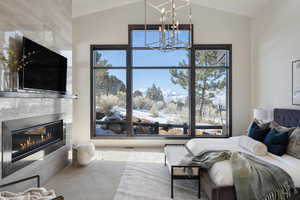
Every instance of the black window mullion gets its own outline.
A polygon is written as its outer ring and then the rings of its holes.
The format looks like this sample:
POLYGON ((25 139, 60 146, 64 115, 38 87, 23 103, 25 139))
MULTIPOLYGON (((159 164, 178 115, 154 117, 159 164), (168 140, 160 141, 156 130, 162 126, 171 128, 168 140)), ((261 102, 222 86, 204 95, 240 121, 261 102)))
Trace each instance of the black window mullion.
POLYGON ((195 137, 195 130, 196 124, 195 115, 196 111, 195 96, 195 50, 193 47, 191 50, 190 65, 191 67, 189 71, 189 109, 189 115, 190 131, 190 135, 191 137, 195 137))
POLYGON ((90 47, 90 88, 91 86, 90 91, 90 137, 93 138, 96 136, 96 120, 95 103, 95 70, 93 66, 94 64, 94 57, 93 52, 94 54, 94 48, 92 44, 90 47))
POLYGON ((228 46, 229 52, 229 58, 228 81, 228 86, 227 84, 228 90, 227 94, 228 96, 228 100, 227 104, 228 108, 227 119, 227 129, 229 132, 230 133, 226 132, 227 136, 231 137, 232 135, 232 102, 232 45, 230 45, 228 46))
POLYGON ((133 131, 132 114, 132 83, 133 85, 132 76, 132 53, 131 44, 130 46, 127 50, 127 68, 126 72, 127 76, 127 88, 126 92, 127 92, 126 96, 126 100, 127 104, 126 103, 127 123, 128 123, 127 128, 127 135, 129 136, 133 136, 133 131))

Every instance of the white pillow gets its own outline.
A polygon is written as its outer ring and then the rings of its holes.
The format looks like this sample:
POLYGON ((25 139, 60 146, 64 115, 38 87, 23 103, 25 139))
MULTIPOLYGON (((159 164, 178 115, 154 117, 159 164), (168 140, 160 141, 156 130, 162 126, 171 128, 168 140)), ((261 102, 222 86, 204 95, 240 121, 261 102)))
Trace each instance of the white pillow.
POLYGON ((240 136, 239 141, 239 146, 246 150, 247 150, 252 153, 259 156, 264 156, 268 153, 267 146, 264 144, 247 136, 240 136))

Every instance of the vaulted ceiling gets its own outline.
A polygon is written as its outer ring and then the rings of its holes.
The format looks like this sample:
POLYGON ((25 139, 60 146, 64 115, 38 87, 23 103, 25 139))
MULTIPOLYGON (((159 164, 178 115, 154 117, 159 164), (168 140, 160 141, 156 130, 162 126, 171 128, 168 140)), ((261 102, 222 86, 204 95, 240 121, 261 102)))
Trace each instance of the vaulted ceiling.
MULTIPOLYGON (((257 13, 259 11, 270 3, 273 0, 191 0, 192 3, 205 7, 212 8, 229 12, 250 17, 254 17, 257 13)), ((72 0, 72 12, 73 17, 81 16, 105 10, 111 9, 115 7, 125 6, 126 5, 144 0, 72 0)))

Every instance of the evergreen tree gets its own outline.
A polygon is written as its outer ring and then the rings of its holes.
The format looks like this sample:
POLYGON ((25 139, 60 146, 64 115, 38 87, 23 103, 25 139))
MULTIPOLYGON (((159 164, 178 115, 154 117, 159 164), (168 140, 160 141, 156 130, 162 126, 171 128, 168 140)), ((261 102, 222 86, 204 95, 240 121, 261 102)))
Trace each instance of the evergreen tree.
MULTIPOLYGON (((126 92, 126 87, 124 83, 115 76, 114 75, 110 75, 108 69, 102 69, 98 70, 95 70, 95 87, 96 91, 106 95, 112 94, 110 95, 117 95, 119 91, 120 92, 126 92)), ((106 59, 102 59, 102 55, 101 53, 96 51, 95 55, 96 65, 99 66, 106 67, 110 67, 112 66, 106 59)))
MULTIPOLYGON (((199 117, 200 121, 203 119, 205 107, 208 106, 212 106, 217 90, 221 90, 225 88, 226 84, 226 70, 220 69, 213 69, 211 68, 203 69, 203 67, 196 71, 195 83, 196 101, 199 106, 200 104, 199 111, 199 117)), ((179 84, 182 88, 187 89, 189 85, 189 76, 188 72, 182 71, 175 69, 170 70, 171 77, 171 81, 175 84, 179 84)), ((206 52, 204 57, 201 53, 196 54, 196 63, 207 63, 206 67, 215 61, 219 59, 223 62, 224 58, 220 55, 220 51, 211 51, 206 52)), ((180 66, 189 67, 184 61, 180 62, 180 66)))
POLYGON ((164 101, 164 99, 163 94, 160 88, 155 86, 155 84, 153 84, 152 87, 147 89, 146 93, 146 97, 154 101, 164 101))

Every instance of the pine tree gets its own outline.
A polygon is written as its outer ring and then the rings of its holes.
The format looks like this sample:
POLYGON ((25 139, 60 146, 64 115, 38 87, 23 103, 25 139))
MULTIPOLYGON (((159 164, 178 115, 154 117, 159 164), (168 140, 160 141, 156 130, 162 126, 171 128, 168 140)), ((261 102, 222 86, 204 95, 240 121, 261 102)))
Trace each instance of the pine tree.
MULTIPOLYGON (((226 84, 226 69, 217 69, 201 67, 201 69, 196 70, 195 81, 196 102, 199 107, 199 118, 200 122, 203 119, 205 107, 210 106, 214 106, 213 103, 216 94, 216 90, 221 90, 225 88, 226 84)), ((201 64, 206 63, 205 67, 206 66, 217 64, 215 60, 219 60, 220 62, 224 62, 225 58, 220 55, 220 51, 211 51, 206 52, 204 57, 201 53, 196 54, 196 63, 201 64)), ((183 89, 188 89, 189 85, 189 76, 188 72, 175 69, 171 69, 170 71, 171 77, 171 81, 175 84, 179 84, 183 89)), ((188 65, 183 61, 178 64, 184 67, 188 67, 188 65)))
POLYGON ((146 97, 154 101, 164 101, 163 93, 162 93, 161 89, 154 84, 153 83, 152 87, 147 89, 146 93, 146 97))
MULTIPOLYGON (((124 83, 114 75, 110 75, 108 69, 102 69, 98 70, 95 70, 95 90, 103 94, 107 95, 111 94, 112 95, 117 95, 118 92, 126 92, 126 87, 124 83)), ((102 55, 100 52, 96 51, 95 55, 96 65, 98 66, 105 67, 109 67, 113 66, 105 59, 102 59, 102 55)))

